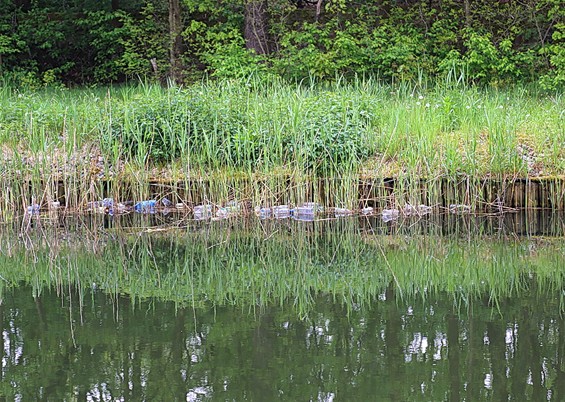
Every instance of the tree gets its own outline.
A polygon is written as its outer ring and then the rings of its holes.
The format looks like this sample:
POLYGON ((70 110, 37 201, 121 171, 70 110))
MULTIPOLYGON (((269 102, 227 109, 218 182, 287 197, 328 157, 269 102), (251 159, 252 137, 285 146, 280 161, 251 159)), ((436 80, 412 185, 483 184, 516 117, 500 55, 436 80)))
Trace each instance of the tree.
POLYGON ((169 31, 170 39, 169 46, 170 68, 170 78, 177 84, 182 82, 182 65, 181 61, 182 49, 182 27, 181 8, 179 0, 169 0, 169 31))
POLYGON ((247 0, 245 6, 244 18, 245 16, 244 36, 247 49, 253 50, 257 54, 263 55, 269 53, 268 28, 267 0, 247 0))

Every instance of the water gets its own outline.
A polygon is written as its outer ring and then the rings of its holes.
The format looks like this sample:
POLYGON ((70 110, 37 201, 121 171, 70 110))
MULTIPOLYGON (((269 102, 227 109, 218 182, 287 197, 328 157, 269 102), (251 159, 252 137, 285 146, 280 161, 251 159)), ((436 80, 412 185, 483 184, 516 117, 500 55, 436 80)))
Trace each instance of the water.
POLYGON ((565 400, 565 329, 563 296, 565 243, 561 216, 488 218, 456 217, 398 222, 392 225, 375 220, 345 218, 328 222, 262 221, 185 222, 171 231, 171 216, 164 227, 157 216, 131 216, 125 221, 93 216, 85 222, 65 221, 60 229, 39 221, 23 236, 6 229, 0 233, 0 309, 2 364, 0 395, 8 400, 227 400, 398 401, 565 400))

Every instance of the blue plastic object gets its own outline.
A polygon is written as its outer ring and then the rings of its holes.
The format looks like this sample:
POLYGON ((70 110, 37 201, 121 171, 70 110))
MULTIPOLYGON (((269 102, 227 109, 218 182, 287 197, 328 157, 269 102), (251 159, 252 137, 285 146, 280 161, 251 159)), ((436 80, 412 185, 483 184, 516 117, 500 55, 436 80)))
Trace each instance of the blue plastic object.
POLYGON ((38 215, 40 212, 40 206, 37 204, 33 204, 27 207, 27 213, 31 215, 38 215))
POLYGON ((141 201, 135 204, 134 206, 134 210, 139 213, 154 213, 157 202, 156 200, 144 200, 146 201, 141 201))

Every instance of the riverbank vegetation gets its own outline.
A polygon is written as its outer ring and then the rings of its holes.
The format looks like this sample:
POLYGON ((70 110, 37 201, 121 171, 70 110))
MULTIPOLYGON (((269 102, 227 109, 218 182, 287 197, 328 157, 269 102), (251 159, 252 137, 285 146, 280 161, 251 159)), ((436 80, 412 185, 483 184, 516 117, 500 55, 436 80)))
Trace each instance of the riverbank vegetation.
POLYGON ((486 189, 484 180, 502 183, 549 177, 547 194, 535 189, 534 203, 516 202, 512 205, 559 209, 564 205, 565 126, 563 45, 565 16, 559 0, 529 1, 384 1, 302 0, 140 1, 126 0, 69 2, 0 0, 4 12, 0 17, 0 215, 57 205, 75 209, 106 197, 121 201, 166 198, 189 205, 199 202, 220 204, 237 198, 255 206, 315 201, 330 206, 357 208, 384 195, 383 207, 400 207, 404 202, 448 205, 504 204, 506 190, 486 189), (359 181, 383 192, 359 197, 359 181), (445 181, 458 195, 441 204, 437 195, 446 193, 445 181), (394 181, 393 190, 382 190, 389 179, 394 181))
MULTIPOLYGON (((427 80, 389 84, 370 79, 359 79, 329 83, 307 81, 291 84, 277 78, 268 79, 252 76, 245 80, 214 80, 183 87, 144 84, 88 89, 53 89, 26 91, 4 85, 0 92, 0 140, 3 156, 0 162, 4 210, 19 208, 33 199, 44 204, 62 198, 67 207, 76 207, 107 196, 122 200, 156 197, 148 183, 161 183, 160 197, 172 195, 177 201, 185 201, 179 187, 200 186, 204 198, 218 203, 230 198, 251 200, 255 206, 281 201, 280 193, 308 182, 326 180, 324 205, 357 205, 357 180, 395 178, 405 183, 418 182, 415 191, 422 192, 422 179, 427 192, 439 192, 442 179, 467 180, 499 179, 554 177, 563 175, 565 167, 565 99, 560 91, 546 92, 525 85, 506 89, 478 89, 455 79, 431 84, 427 80)), ((299 194, 294 201, 312 201, 307 194, 299 194)))

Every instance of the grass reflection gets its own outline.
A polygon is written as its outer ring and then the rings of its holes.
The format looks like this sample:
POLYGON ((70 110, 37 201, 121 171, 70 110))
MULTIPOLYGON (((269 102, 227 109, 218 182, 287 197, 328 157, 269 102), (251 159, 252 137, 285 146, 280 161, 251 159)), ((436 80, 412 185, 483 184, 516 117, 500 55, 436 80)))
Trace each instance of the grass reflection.
MULTIPOLYGON (((187 222, 177 227, 121 226, 119 221, 105 222, 103 218, 93 218, 89 221, 68 220, 62 228, 36 226, 16 237, 8 227, 0 232, 0 288, 29 285, 37 296, 46 289, 64 289, 72 286, 81 289, 99 289, 112 294, 129 295, 134 301, 153 297, 174 302, 179 306, 234 305, 249 308, 291 304, 302 315, 308 314, 317 295, 327 295, 350 311, 361 308, 386 297, 388 290, 394 289, 396 296, 408 301, 428 299, 445 292, 457 307, 465 307, 474 299, 480 298, 495 306, 506 298, 527 294, 533 290, 554 291, 563 288, 564 276, 561 263, 565 258, 565 243, 562 237, 532 235, 518 236, 512 229, 513 221, 499 222, 501 218, 447 217, 426 221, 405 221, 392 226, 376 221, 351 219, 312 222, 280 221, 259 221, 187 222)), ((560 223, 546 224, 537 218, 537 225, 559 228, 560 223)))

